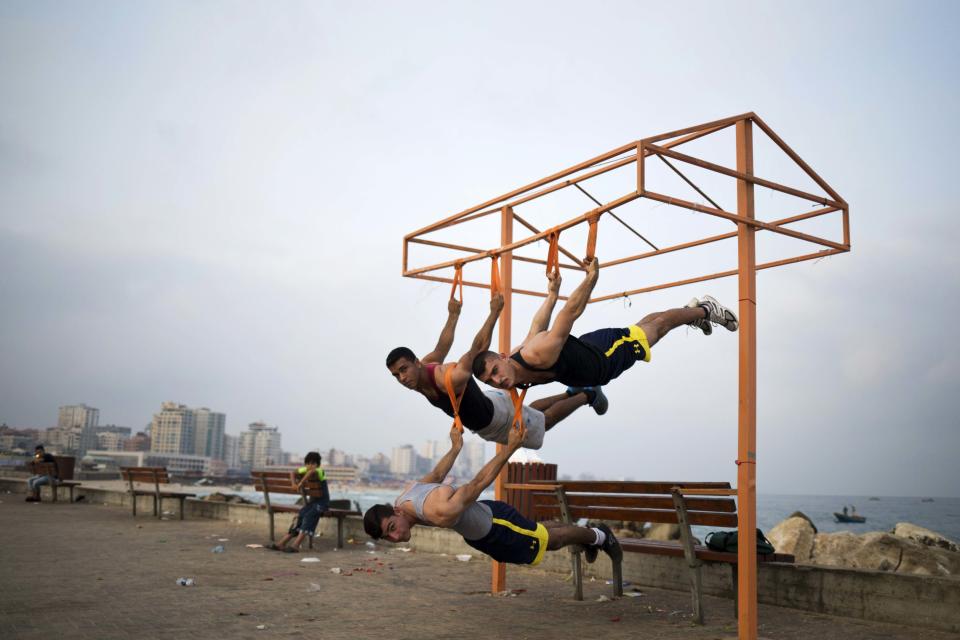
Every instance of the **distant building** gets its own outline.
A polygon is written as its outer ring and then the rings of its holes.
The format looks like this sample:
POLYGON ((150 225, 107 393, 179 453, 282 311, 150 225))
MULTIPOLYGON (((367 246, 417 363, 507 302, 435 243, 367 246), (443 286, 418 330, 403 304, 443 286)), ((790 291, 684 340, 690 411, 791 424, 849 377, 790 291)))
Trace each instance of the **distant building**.
POLYGON ((143 432, 138 432, 137 434, 127 439, 123 442, 123 450, 128 452, 149 451, 151 447, 151 439, 149 435, 143 432))
POLYGON ((216 459, 224 459, 224 442, 225 414, 211 411, 207 407, 194 409, 195 425, 195 444, 194 451, 195 455, 207 456, 216 459))
POLYGON ((186 406, 172 402, 164 402, 161 406, 161 411, 154 415, 151 427, 151 452, 166 454, 180 454, 195 455, 195 418, 193 410, 186 406))
POLYGON ((238 470, 241 469, 239 441, 239 436, 235 436, 228 434, 224 434, 224 461, 228 469, 238 470))
POLYGON ((123 451, 125 442, 128 438, 121 434, 114 432, 96 433, 97 443, 97 449, 109 451, 123 451))
POLYGON ((32 451, 36 444, 41 443, 41 432, 36 429, 13 429, 5 424, 0 426, 0 450, 10 451, 17 450, 32 451))
POLYGON ((358 476, 358 471, 356 467, 350 466, 332 466, 322 465, 325 475, 329 481, 348 482, 357 480, 358 476))
POLYGON ((390 459, 390 472, 397 475, 406 476, 416 473, 417 455, 412 445, 406 445, 398 447, 394 447, 392 451, 392 455, 390 459))
POLYGON ((328 464, 332 466, 348 466, 351 462, 351 456, 340 450, 332 448, 323 456, 323 461, 325 465, 328 464))
POLYGON ((82 404, 76 405, 67 405, 59 407, 58 415, 57 432, 51 434, 52 439, 56 442, 61 451, 82 455, 88 449, 96 448, 96 434, 95 430, 99 422, 99 409, 82 404))
POLYGON ((240 433, 239 452, 239 460, 241 468, 248 470, 261 468, 282 463, 281 438, 278 427, 271 427, 261 421, 250 424, 247 431, 240 433))
POLYGON ((437 461, 445 454, 445 451, 441 449, 441 445, 439 441, 435 440, 428 440, 421 445, 420 454, 422 457, 432 462, 437 461))
POLYGON ((214 460, 208 457, 189 454, 168 454, 144 451, 135 452, 117 451, 90 450, 84 458, 85 462, 104 464, 109 468, 115 468, 131 466, 149 466, 166 467, 170 474, 183 476, 224 475, 225 467, 222 461, 214 460))
POLYGON ((464 443, 462 455, 468 474, 475 475, 486 464, 485 446, 485 442, 480 440, 472 440, 464 443))

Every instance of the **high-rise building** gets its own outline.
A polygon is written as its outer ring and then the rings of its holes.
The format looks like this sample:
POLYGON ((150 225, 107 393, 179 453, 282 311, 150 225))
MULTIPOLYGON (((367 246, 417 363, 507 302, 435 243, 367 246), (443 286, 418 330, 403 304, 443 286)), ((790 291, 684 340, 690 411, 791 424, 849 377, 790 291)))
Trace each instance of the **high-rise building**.
POLYGON ((435 440, 428 440, 421 445, 420 454, 422 457, 432 462, 440 459, 444 455, 445 451, 442 450, 440 442, 435 440))
POLYGON ((193 410, 186 406, 172 402, 164 402, 159 413, 154 415, 151 427, 151 451, 158 453, 194 455, 195 447, 195 416, 193 410))
POLYGON ((241 469, 239 445, 240 437, 228 434, 224 434, 224 461, 228 469, 241 469))
POLYGON ((151 444, 151 440, 150 436, 143 432, 139 432, 123 442, 123 450, 130 452, 150 451, 151 444))
POLYGON ((278 427, 271 427, 261 421, 250 424, 247 431, 240 433, 239 450, 240 467, 246 469, 255 469, 282 463, 281 438, 278 427))
POLYGON ((393 447, 390 466, 390 472, 394 474, 406 476, 415 473, 417 461, 417 455, 412 445, 406 445, 398 447, 393 447))
POLYGON ((204 406, 203 408, 194 409, 195 427, 195 443, 194 454, 223 460, 224 455, 223 448, 224 444, 225 414, 212 411, 204 406))
POLYGON ((97 442, 95 429, 98 425, 99 419, 99 410, 84 404, 68 405, 59 407, 57 430, 61 433, 51 434, 52 439, 57 442, 60 449, 83 455, 88 450, 97 448, 97 442))
POLYGON ((472 440, 464 443, 463 452, 463 457, 465 460, 468 473, 475 474, 482 468, 486 462, 485 453, 485 442, 481 440, 472 440))

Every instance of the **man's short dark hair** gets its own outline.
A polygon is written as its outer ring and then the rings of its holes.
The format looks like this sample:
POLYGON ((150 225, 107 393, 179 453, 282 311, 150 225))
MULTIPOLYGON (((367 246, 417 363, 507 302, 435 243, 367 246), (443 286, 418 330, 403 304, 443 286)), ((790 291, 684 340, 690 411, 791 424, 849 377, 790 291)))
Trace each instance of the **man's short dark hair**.
POLYGON ((376 540, 380 539, 383 535, 382 520, 394 515, 394 506, 387 504, 376 504, 368 509, 364 515, 363 522, 365 532, 372 538, 376 540))
POLYGON ((399 360, 404 358, 408 359, 412 362, 416 361, 417 358, 412 350, 406 347, 401 346, 396 348, 389 352, 386 361, 386 366, 390 367, 399 360))
POLYGON ((480 379, 486 366, 487 361, 491 358, 496 358, 497 354, 492 351, 484 351, 475 356, 472 365, 472 369, 473 375, 480 379))
POLYGON ((321 462, 321 457, 319 453, 315 451, 311 451, 306 454, 304 458, 304 464, 308 465, 312 463, 319 466, 321 462))
POLYGON ((35 446, 35 451, 44 451, 45 453, 45 449, 43 445, 41 444, 39 444, 35 446))

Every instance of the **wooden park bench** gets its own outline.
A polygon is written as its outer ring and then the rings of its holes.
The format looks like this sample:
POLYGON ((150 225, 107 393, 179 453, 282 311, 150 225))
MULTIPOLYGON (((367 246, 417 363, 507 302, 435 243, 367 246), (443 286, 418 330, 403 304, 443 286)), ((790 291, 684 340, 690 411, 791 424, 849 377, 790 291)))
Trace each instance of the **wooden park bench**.
MULTIPOLYGON (((298 513, 301 506, 293 505, 273 504, 270 499, 270 494, 298 494, 303 496, 304 500, 315 497, 322 497, 322 488, 319 481, 314 478, 307 481, 301 491, 296 487, 299 481, 295 468, 286 470, 255 470, 251 472, 257 490, 263 492, 264 504, 260 506, 268 511, 270 532, 270 541, 275 543, 275 526, 274 513, 298 513)), ((358 506, 351 507, 351 501, 347 499, 330 500, 329 509, 320 517, 337 518, 337 549, 342 548, 344 544, 343 533, 343 525, 345 517, 362 515, 358 506)), ((313 548, 313 539, 309 537, 309 548, 313 548)))
MULTIPOLYGON (((738 524, 734 491, 727 482, 616 482, 594 481, 532 481, 526 484, 507 487, 529 489, 542 485, 545 491, 533 491, 531 495, 535 520, 559 520, 575 524, 579 519, 604 520, 649 523, 670 523, 680 525, 680 542, 649 540, 638 538, 618 538, 623 551, 685 558, 689 571, 694 618, 699 623, 703 622, 701 575, 700 566, 706 562, 731 564, 734 605, 736 611, 738 553, 717 551, 695 543, 690 527, 696 525, 736 528, 738 524)), ((582 600, 582 547, 571 547, 575 594, 576 600, 582 600)), ((778 562, 791 563, 795 560, 791 554, 758 554, 758 562, 778 562)), ((614 562, 613 575, 614 597, 622 597, 622 567, 614 562)))
POLYGON ((54 463, 50 462, 30 461, 29 466, 32 475, 47 476, 53 477, 53 481, 50 485, 53 503, 58 501, 58 491, 61 486, 69 490, 69 502, 74 502, 74 489, 81 484, 79 481, 71 480, 63 480, 58 477, 58 468, 54 463))
POLYGON ((185 499, 189 497, 195 497, 196 494, 169 490, 161 490, 160 485, 170 483, 169 475, 165 467, 121 467, 122 479, 129 482, 129 492, 132 497, 132 515, 137 516, 137 496, 153 496, 153 513, 155 517, 161 517, 162 499, 174 499, 179 501, 179 511, 180 519, 184 520, 184 511, 185 499), (141 483, 153 486, 144 488, 137 485, 141 483))

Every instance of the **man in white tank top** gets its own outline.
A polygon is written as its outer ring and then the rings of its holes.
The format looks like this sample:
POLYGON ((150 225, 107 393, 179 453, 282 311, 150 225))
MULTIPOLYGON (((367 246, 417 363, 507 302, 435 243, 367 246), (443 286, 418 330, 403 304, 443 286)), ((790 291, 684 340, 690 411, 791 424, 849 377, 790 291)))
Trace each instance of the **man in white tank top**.
POLYGON ((536 565, 541 561, 546 550, 555 550, 573 544, 583 544, 588 562, 594 561, 601 548, 617 562, 622 558, 622 552, 615 537, 605 524, 595 528, 582 527, 561 522, 534 523, 517 512, 507 503, 500 501, 478 501, 478 497, 495 479, 512 454, 522 445, 524 432, 511 428, 506 447, 492 458, 471 481, 460 487, 442 483, 462 449, 462 434, 453 426, 450 433, 452 447, 432 471, 418 481, 407 486, 394 505, 384 504, 374 505, 364 514, 364 529, 372 538, 398 542, 409 541, 413 527, 419 524, 453 529, 459 533, 469 545, 502 562, 536 565))

